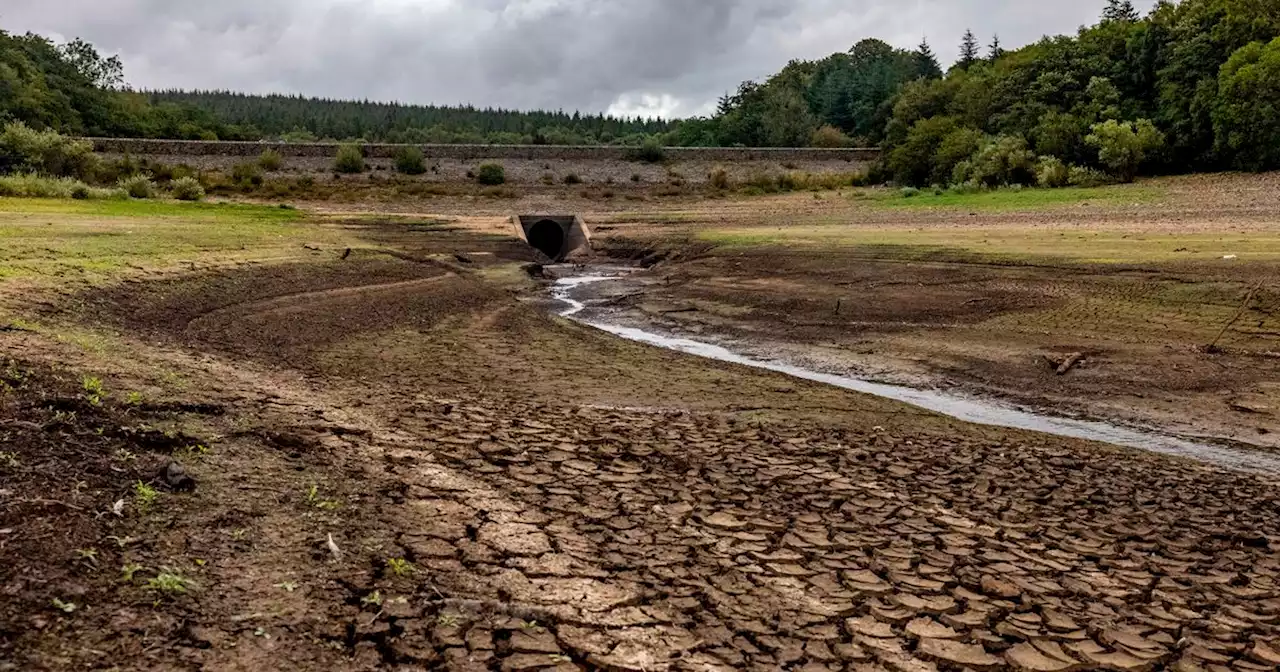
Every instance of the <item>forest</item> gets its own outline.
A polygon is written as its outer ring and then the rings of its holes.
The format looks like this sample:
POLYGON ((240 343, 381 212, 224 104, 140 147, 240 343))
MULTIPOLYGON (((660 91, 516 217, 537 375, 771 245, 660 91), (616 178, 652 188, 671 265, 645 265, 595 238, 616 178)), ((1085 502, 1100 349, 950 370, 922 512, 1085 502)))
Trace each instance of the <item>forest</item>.
POLYGON ((1163 0, 1144 16, 1127 0, 1111 0, 1098 22, 1070 36, 1047 37, 1012 51, 965 32, 959 61, 944 70, 927 41, 912 49, 897 48, 877 39, 864 39, 848 50, 817 61, 794 61, 763 82, 746 82, 721 100, 714 116, 672 121, 616 118, 589 114, 448 107, 195 91, 136 92, 124 88, 120 60, 101 56, 82 40, 59 46, 39 36, 0 34, 0 118, 69 134, 190 139, 356 140, 412 143, 663 144, 678 146, 879 146, 885 157, 875 177, 911 186, 1038 184, 1049 186, 1129 179, 1144 174, 1230 169, 1261 170, 1280 168, 1280 0, 1163 0))

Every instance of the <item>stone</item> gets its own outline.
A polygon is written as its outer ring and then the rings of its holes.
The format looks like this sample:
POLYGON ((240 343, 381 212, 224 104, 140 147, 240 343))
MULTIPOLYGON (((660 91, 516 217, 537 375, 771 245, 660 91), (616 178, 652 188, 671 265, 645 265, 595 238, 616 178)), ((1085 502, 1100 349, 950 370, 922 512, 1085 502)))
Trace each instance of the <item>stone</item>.
POLYGON ((952 640, 934 639, 921 639, 916 652, 925 657, 945 663, 977 669, 988 669, 1000 667, 1003 663, 1000 659, 990 654, 980 645, 966 644, 952 640))

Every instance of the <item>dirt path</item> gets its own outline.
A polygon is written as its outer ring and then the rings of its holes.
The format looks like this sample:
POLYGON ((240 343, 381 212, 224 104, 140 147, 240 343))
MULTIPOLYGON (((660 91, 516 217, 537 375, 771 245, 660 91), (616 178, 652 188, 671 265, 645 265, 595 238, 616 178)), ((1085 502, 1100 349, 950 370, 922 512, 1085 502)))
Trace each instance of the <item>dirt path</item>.
POLYGON ((1270 669, 1280 663, 1280 487, 1260 479, 1110 447, 964 424, 827 387, 635 345, 550 316, 518 271, 499 264, 420 264, 378 255, 154 279, 81 293, 50 316, 109 325, 123 334, 108 356, 98 358, 37 334, 0 333, 14 370, 35 372, 5 397, 10 413, 0 435, 20 466, 2 473, 0 585, 8 598, 0 614, 0 666, 59 669, 106 664, 125 669, 588 669, 1035 670, 1270 669), (141 507, 133 483, 154 481, 151 462, 175 455, 198 483, 194 494, 158 488, 159 502, 141 507), (15 498, 66 501, 55 520, 87 525, 74 537, 55 541, 15 498), (38 361, 102 372, 111 393, 99 407, 88 402, 79 377, 39 373, 38 361), (67 445, 140 455, 137 464, 107 457, 86 479, 72 454, 39 451, 67 445), (166 379, 169 410, 134 408, 119 389, 157 390, 166 379), (79 398, 75 419, 55 425, 48 397, 79 398), (190 589, 170 592, 154 586, 163 573, 188 579, 190 589), (148 443, 144 424, 178 443, 148 443), (118 444, 97 446, 97 428, 118 444), (142 566, 126 581, 116 567, 142 566), (98 549, 94 563, 76 549, 98 549))

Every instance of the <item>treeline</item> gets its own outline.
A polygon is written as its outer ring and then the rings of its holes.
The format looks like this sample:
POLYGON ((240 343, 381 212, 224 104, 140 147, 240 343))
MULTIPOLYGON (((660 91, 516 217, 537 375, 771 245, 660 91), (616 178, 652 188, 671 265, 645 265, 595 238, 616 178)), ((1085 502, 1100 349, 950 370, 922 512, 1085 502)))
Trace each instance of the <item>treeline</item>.
POLYGON ((849 52, 816 62, 794 62, 762 84, 748 83, 722 101, 716 117, 684 122, 677 134, 707 144, 878 144, 886 150, 885 176, 905 185, 962 184, 993 186, 1010 183, 1033 184, 1044 174, 1052 182, 1132 178, 1136 173, 1231 169, 1264 170, 1280 166, 1280 0, 1188 0, 1159 3, 1143 18, 1127 0, 1111 0, 1100 21, 1070 37, 1051 37, 1008 53, 996 41, 984 48, 970 32, 964 35, 961 61, 943 75, 926 43, 914 51, 898 50, 874 39, 859 43, 849 52))
POLYGON ((347 101, 279 95, 251 95, 222 91, 158 91, 147 94, 151 101, 160 104, 176 104, 198 108, 225 122, 252 129, 264 137, 298 141, 361 139, 366 141, 417 144, 429 143, 526 144, 580 145, 585 144, 621 144, 640 145, 649 137, 669 131, 675 125, 669 121, 546 111, 520 111, 467 106, 451 107, 360 101, 347 101))

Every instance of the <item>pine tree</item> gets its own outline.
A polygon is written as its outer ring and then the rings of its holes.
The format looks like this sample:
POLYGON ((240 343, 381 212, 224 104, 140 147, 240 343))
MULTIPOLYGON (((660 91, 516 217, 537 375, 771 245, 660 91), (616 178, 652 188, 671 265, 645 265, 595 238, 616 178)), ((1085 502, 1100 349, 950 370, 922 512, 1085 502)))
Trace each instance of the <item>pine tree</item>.
POLYGON ((941 78, 942 72, 940 65, 926 38, 924 38, 913 55, 915 60, 917 78, 936 79, 941 78))
POLYGON ((1001 45, 999 36, 995 35, 991 44, 989 47, 989 51, 988 60, 993 62, 1000 58, 1005 53, 1001 45))
POLYGON ((957 64, 961 69, 969 69, 978 59, 978 43, 976 38, 971 30, 966 30, 961 47, 960 58, 957 64))
POLYGON ((1108 6, 1104 9, 1102 17, 1104 22, 1109 21, 1134 22, 1140 19, 1139 14, 1130 0, 1108 0, 1108 6))

